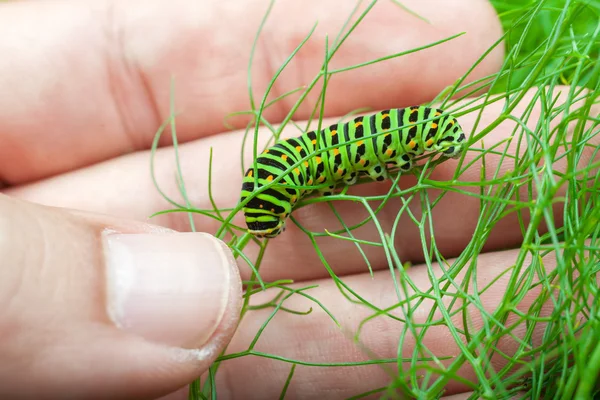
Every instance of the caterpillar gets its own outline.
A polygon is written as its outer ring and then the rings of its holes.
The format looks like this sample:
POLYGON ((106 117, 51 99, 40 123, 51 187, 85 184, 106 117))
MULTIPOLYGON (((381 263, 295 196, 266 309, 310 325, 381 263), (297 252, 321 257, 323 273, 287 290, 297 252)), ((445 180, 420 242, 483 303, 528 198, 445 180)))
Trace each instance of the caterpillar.
POLYGON ((257 156, 256 170, 253 165, 247 171, 243 179, 240 201, 252 196, 257 182, 259 188, 282 176, 278 182, 254 195, 243 207, 248 232, 257 237, 274 238, 285 230, 285 222, 298 200, 317 189, 322 195, 332 194, 337 184, 353 185, 360 175, 367 175, 375 181, 382 181, 388 178, 388 167, 396 167, 401 172, 409 171, 413 166, 413 158, 427 152, 441 153, 448 158, 459 157, 464 145, 465 135, 457 120, 439 109, 422 106, 385 110, 369 116, 360 116, 346 123, 335 124, 319 131, 310 131, 298 137, 280 141, 257 156))

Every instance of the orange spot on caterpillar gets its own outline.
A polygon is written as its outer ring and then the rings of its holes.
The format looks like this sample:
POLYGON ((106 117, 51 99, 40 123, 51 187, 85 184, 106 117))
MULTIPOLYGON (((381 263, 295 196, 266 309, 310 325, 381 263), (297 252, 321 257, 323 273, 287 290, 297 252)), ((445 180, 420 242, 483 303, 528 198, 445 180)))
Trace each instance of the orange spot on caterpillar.
POLYGON ((300 152, 302 150, 302 146, 298 145, 300 146, 297 146, 295 147, 296 151, 300 152))
POLYGON ((381 117, 383 119, 389 118, 389 114, 385 113, 387 114, 382 114, 381 117))
POLYGON ((269 182, 273 180, 273 175, 269 175, 266 179, 268 182, 269 180, 269 182))
POLYGON ((436 123, 432 123, 431 126, 432 129, 436 129, 438 126, 438 124, 436 123))
POLYGON ((291 200, 291 203, 295 203, 297 199, 298 198, 294 195, 295 196, 292 196, 290 200, 291 200))
POLYGON ((359 164, 362 166, 364 166, 366 162, 366 159, 365 158, 361 158, 359 161, 359 164))
POLYGON ((437 112, 433 115, 438 116, 442 114, 439 112, 437 112))
POLYGON ((416 142, 413 140, 411 140, 408 145, 408 146, 410 149, 414 149, 415 145, 416 147, 416 142))
POLYGON ((308 185, 312 185, 313 183, 313 179, 311 179, 313 178, 309 179, 307 183, 308 185))
POLYGON ((337 131, 336 130, 332 130, 331 132, 331 136, 333 136, 337 135, 337 131))
POLYGON ((334 148, 333 150, 333 154, 336 155, 340 154, 339 153, 339 149, 338 148, 334 148))
POLYGON ((342 168, 338 168, 337 173, 338 175, 342 175, 344 171, 343 170, 342 168))
POLYGON ((321 176, 317 179, 318 182, 322 182, 326 179, 325 178, 323 175, 321 176))
POLYGON ((317 140, 315 139, 314 139, 310 142, 314 145, 316 145, 317 140))
POLYGON ((309 162, 308 161, 304 161, 304 163, 303 163, 305 167, 308 167, 309 166, 309 162))
POLYGON ((355 145, 360 146, 364 144, 364 142, 365 141, 361 140, 355 143, 357 144, 355 145))
POLYGON ((452 120, 448 122, 451 123, 449 124, 453 126, 455 123, 455 122, 456 121, 452 120))
POLYGON ((275 212, 275 209, 273 208, 272 207, 270 211, 273 213, 275 212))
POLYGON ((428 139, 430 140, 427 140, 426 144, 427 146, 431 146, 434 142, 434 140, 432 139, 428 139))
POLYGON ((261 208, 263 208, 263 204, 259 204, 259 208, 263 209, 261 208))
POLYGON ((355 126, 355 128, 363 125, 363 123, 359 121, 360 122, 356 122, 354 126, 355 126))
POLYGON ((419 108, 413 108, 410 113, 411 113, 411 114, 419 111, 419 108))
POLYGON ((250 169, 247 174, 247 177, 252 177, 253 175, 253 171, 254 170, 250 169))
POLYGON ((391 156, 393 152, 393 150, 391 149, 387 149, 386 151, 386 155, 391 156))
POLYGON ((281 158, 284 162, 285 161, 287 160, 288 156, 284 154, 282 154, 281 158))
POLYGON ((321 157, 317 157, 319 156, 315 157, 315 160, 317 164, 320 164, 322 161, 321 157))
POLYGON ((294 171, 295 174, 298 175, 300 174, 300 172, 299 168, 295 168, 294 171))

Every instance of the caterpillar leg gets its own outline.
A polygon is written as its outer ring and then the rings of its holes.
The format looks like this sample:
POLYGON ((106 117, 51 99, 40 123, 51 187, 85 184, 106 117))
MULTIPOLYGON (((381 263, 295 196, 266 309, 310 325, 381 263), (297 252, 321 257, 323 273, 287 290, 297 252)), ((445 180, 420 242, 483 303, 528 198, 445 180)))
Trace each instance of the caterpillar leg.
POLYGON ((321 195, 326 196, 332 195, 334 193, 335 189, 335 185, 332 185, 327 187, 318 189, 321 195))
POLYGON ((407 154, 403 154, 403 155, 398 156, 393 162, 396 166, 400 168, 400 170, 405 172, 411 170, 411 169, 413 165, 413 161, 411 156, 407 154))
POLYGON ((351 186, 349 185, 354 185, 357 181, 358 177, 358 173, 354 172, 352 172, 352 173, 346 176, 343 180, 346 185, 351 186))
POLYGON ((372 179, 376 181, 383 181, 387 179, 388 177, 387 169, 383 166, 378 164, 379 165, 375 165, 368 169, 368 174, 371 178, 372 179))

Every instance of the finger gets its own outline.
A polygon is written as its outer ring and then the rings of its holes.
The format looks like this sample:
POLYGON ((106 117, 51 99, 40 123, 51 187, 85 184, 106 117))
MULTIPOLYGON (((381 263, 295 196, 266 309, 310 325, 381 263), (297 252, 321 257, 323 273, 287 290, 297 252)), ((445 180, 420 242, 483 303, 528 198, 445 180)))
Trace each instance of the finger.
POLYGON ((466 400, 470 399, 473 394, 473 392, 463 392, 465 393, 454 394, 456 395, 445 396, 440 399, 444 400, 466 400))
MULTIPOLYGON (((440 399, 444 400, 467 400, 472 398, 473 392, 463 392, 465 393, 454 394, 456 395, 445 396, 440 399)), ((527 393, 523 391, 521 391, 514 394, 508 399, 513 400, 519 400, 525 398, 526 398, 527 393)), ((479 398, 481 399, 485 398, 483 396, 479 398)))
POLYGON ((179 234, 170 230, 134 222, 123 222, 102 216, 39 206, 0 196, 0 252, 2 263, 0 288, 0 397, 87 398, 155 398, 179 388, 207 369, 232 335, 239 315, 241 284, 233 257, 224 244, 208 234, 179 234))
MULTIPOLYGON (((148 173, 148 153, 139 153, 47 181, 9 190, 11 194, 46 204, 88 209, 141 220, 158 211, 173 208, 157 192, 148 173)), ((179 153, 187 194, 194 208, 212 210, 210 194, 219 208, 236 207, 240 192, 242 169, 238 155, 243 136, 242 132, 233 132, 208 138, 182 146, 179 153), (208 170, 211 148, 213 153, 212 189, 210 193, 208 170)), ((464 193, 450 192, 431 210, 437 247, 444 257, 456 257, 471 240, 477 226, 480 210, 479 187, 463 187, 457 185, 464 193)), ((291 222, 285 233, 270 242, 261 265, 261 276, 268 280, 287 278, 306 280, 326 276, 326 271, 311 241, 291 222)), ((366 271, 367 265, 357 247, 351 242, 322 237, 316 241, 325 259, 337 274, 348 274, 366 271)), ((501 219, 491 230, 485 246, 486 251, 516 246, 522 241, 521 223, 528 223, 528 214, 523 211, 520 222, 516 213, 501 219)), ((404 211, 395 238, 401 261, 417 263, 424 259, 420 230, 404 211)), ((341 228, 340 222, 326 203, 319 203, 295 210, 292 215, 305 227, 316 232, 332 231, 341 228)), ((172 149, 163 149, 157 153, 155 168, 160 188, 180 203, 185 204, 178 192, 175 161, 172 149)), ((367 210, 356 202, 336 201, 333 205, 348 225, 358 223, 368 216, 367 210)), ((399 199, 392 199, 377 217, 383 231, 389 233, 403 204, 399 199)), ((487 149, 513 136, 515 123, 507 120, 484 138, 487 149)), ((189 229, 188 215, 184 213, 172 213, 157 217, 154 222, 180 230, 189 229)), ((386 253, 380 248, 363 245, 362 250, 374 269, 388 268, 386 253)), ((357 185, 350 192, 366 196, 386 193, 390 187, 390 182, 357 185)), ((458 161, 448 160, 435 168, 431 179, 445 181, 452 180, 458 161)), ((504 112, 502 103, 487 105, 482 112, 479 129, 492 122, 504 112)), ((358 239, 382 242, 378 231, 372 222, 353 232, 358 239)), ((479 182, 481 174, 481 161, 468 168, 458 179, 464 182, 479 182)), ((214 234, 220 226, 220 222, 204 217, 197 217, 196 228, 214 234)), ((469 137, 479 112, 461 116, 460 122, 469 137)), ((499 155, 486 154, 487 176, 489 180, 500 162, 499 155)), ((528 108, 535 94, 532 89, 512 112, 518 117, 528 108)), ((536 102, 526 125, 532 129, 536 126, 541 110, 540 102, 536 102)), ((592 145, 586 147, 579 165, 586 165, 597 156, 592 145)), ((514 139, 506 153, 510 155, 526 151, 525 145, 514 139)), ((502 161, 499 177, 514 167, 514 160, 509 156, 502 161)), ((407 175, 400 179, 401 188, 409 188, 417 183, 415 176, 407 175)), ((257 257, 258 248, 251 243, 244 251, 252 261, 257 257)), ((554 205, 555 224, 559 227, 562 222, 561 204, 554 205)), ((410 203, 410 209, 418 218, 422 212, 418 198, 410 203)), ((554 164, 555 171, 565 171, 567 167, 566 157, 554 164)), ((564 102, 568 88, 557 92, 557 106, 564 102)), ((475 151, 467 151, 464 166, 480 154, 475 151)), ((252 159, 251 145, 245 147, 246 167, 252 159)), ((242 263, 242 276, 248 279, 251 270, 242 263)), ((271 136, 262 130, 259 147, 271 136)), ((245 226, 241 212, 234 221, 240 226, 245 226)), ((424 190, 431 199, 435 198, 437 190, 424 190)), ((523 198, 528 198, 526 184, 520 188, 523 198)), ((288 130, 287 137, 298 133, 288 130)), ((556 195, 564 194, 564 186, 556 195)))
MULTIPOLYGON (((0 50, 3 55, 0 65, 0 131, 0 181, 16 184, 38 179, 111 158, 131 151, 149 148, 157 128, 169 116, 171 76, 176 76, 175 102, 178 114, 178 138, 184 141, 223 131, 223 118, 230 113, 248 109, 247 67, 255 34, 267 9, 268 1, 244 0, 234 6, 216 0, 205 2, 178 0, 167 2, 155 0, 119 2, 14 2, 1 5, 0 26, 6 28, 0 50)), ((415 1, 407 5, 430 20, 429 25, 390 2, 379 2, 336 54, 329 68, 345 67, 431 43, 464 31, 466 35, 443 45, 414 54, 334 76, 329 85, 326 111, 327 115, 339 115, 360 107, 382 108, 387 104, 404 105, 429 99, 466 72, 472 64, 501 34, 501 28, 492 6, 485 0, 471 1, 468 5, 456 0, 442 7, 433 7, 433 2, 415 1)), ((303 3, 287 0, 276 4, 257 47, 252 71, 253 93, 258 103, 274 73, 318 20, 319 25, 312 38, 275 83, 270 99, 307 84, 319 73, 323 61, 326 34, 333 40, 354 7, 353 3, 342 0, 323 2, 312 0, 303 3)), ((495 71, 502 59, 502 49, 498 48, 469 76, 472 81, 495 71)), ((274 122, 281 120, 299 96, 295 96, 281 102, 265 115, 274 122)), ((318 96, 315 90, 296 114, 296 118, 307 118, 318 96)))
MULTIPOLYGON (((293 285, 294 289, 319 285, 304 292, 317 300, 338 320, 339 328, 320 305, 296 293, 282 303, 282 307, 298 313, 285 312, 268 307, 248 312, 242 321, 228 349, 226 357, 216 374, 217 392, 227 398, 263 398, 276 398, 283 389, 294 361, 299 361, 286 392, 294 398, 317 398, 319 394, 328 393, 334 398, 348 398, 402 381, 415 392, 428 387, 437 379, 435 374, 426 384, 427 364, 437 372, 446 368, 462 354, 461 347, 479 343, 478 351, 488 345, 494 347, 494 354, 489 361, 484 358, 480 361, 492 370, 500 371, 520 347, 524 336, 532 351, 542 343, 546 325, 540 322, 532 329, 531 322, 522 318, 539 299, 540 293, 548 288, 534 277, 526 293, 511 305, 516 309, 505 322, 506 330, 501 339, 491 336, 477 337, 483 328, 489 334, 492 319, 491 315, 507 291, 511 273, 506 271, 514 267, 519 250, 482 254, 477 261, 477 273, 471 272, 468 285, 465 281, 466 267, 452 281, 435 263, 431 270, 437 281, 433 283, 426 265, 410 268, 402 278, 406 285, 400 284, 398 295, 389 271, 379 271, 372 277, 368 274, 355 275, 343 278, 344 283, 374 307, 387 310, 398 319, 376 314, 376 309, 349 301, 330 278, 293 285), (395 360, 399 357, 406 361, 356 366, 328 366, 322 364, 357 363, 365 361, 395 360), (432 300, 431 285, 439 285, 441 290, 447 283, 451 286, 439 302, 432 300), (462 310, 474 289, 478 291, 477 298, 481 308, 471 305, 462 310), (256 344, 249 353, 244 353, 256 339, 256 344), (439 309, 443 307, 450 318, 445 318, 439 309), (455 329, 455 337, 448 329, 451 324, 455 329), (411 329, 404 322, 408 317, 411 322, 411 329), (429 357, 437 357, 437 361, 425 361, 429 357), (302 363, 315 363, 323 366, 310 366, 302 363), (466 331, 472 336, 467 341, 466 331)), ((460 369, 448 372, 448 381, 442 388, 446 396, 470 390, 458 377, 477 385, 478 378, 469 362, 465 361, 460 369)), ((539 275, 555 270, 555 256, 549 255, 535 264, 541 269, 539 275)), ((251 303, 257 305, 272 301, 279 290, 253 295, 251 303)), ((554 307, 550 302, 535 314, 539 322, 553 313, 554 307)), ((285 291, 283 296, 274 301, 278 305, 289 292, 285 291)), ((527 258, 522 267, 529 266, 531 261, 527 258)))

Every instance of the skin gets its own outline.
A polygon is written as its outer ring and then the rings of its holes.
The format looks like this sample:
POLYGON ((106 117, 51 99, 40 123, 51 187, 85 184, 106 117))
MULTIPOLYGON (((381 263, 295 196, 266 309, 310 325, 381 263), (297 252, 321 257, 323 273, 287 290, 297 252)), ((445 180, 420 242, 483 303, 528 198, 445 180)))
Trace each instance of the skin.
MULTIPOLYGON (((155 131, 169 113, 170 77, 176 76, 177 131, 181 162, 191 203, 200 208, 211 208, 207 188, 207 159, 213 148, 213 198, 221 207, 233 206, 238 199, 241 182, 241 161, 230 153, 242 143, 243 130, 225 131, 221 122, 228 113, 248 108, 246 66, 255 31, 266 9, 266 2, 245 0, 235 2, 174 0, 167 2, 25 2, 1 4, 0 27, 10 32, 0 43, 0 143, 0 180, 6 185, 2 192, 16 200, 15 208, 25 208, 19 200, 110 215, 113 221, 147 221, 147 216, 170 206, 156 191, 148 174, 149 150, 155 131), (31 34, 42 26, 45 40, 30 40, 31 34)), ((460 76, 502 33, 496 14, 488 2, 453 0, 438 8, 435 1, 404 2, 408 7, 428 17, 431 26, 384 1, 377 5, 334 59, 331 68, 351 65, 438 40, 464 30, 470 33, 441 47, 339 75, 330 82, 325 110, 328 124, 359 106, 381 109, 419 104, 430 99, 460 76)), ((95 352, 86 351, 96 334, 94 326, 73 330, 89 318, 76 305, 95 302, 81 289, 60 310, 66 317, 60 324, 44 325, 43 319, 24 316, 16 321, 30 332, 19 349, 22 359, 41 352, 50 358, 41 367, 45 381, 28 380, 26 385, 49 395, 47 382, 64 381, 79 393, 110 398, 155 398, 171 392, 171 398, 185 398, 185 389, 177 390, 205 371, 209 362, 190 361, 173 369, 155 354, 145 357, 125 388, 108 354, 117 351, 109 340, 94 344, 95 352), (72 333, 64 339, 75 351, 48 352, 47 334, 72 333), (74 381, 59 365, 74 365, 91 364, 74 381)), ((325 2, 278 1, 258 46, 253 72, 254 93, 262 94, 271 76, 318 19, 319 25, 314 35, 273 88, 273 98, 309 81, 318 71, 323 55, 325 35, 338 31, 354 4, 340 0, 325 2)), ((313 251, 310 242, 292 224, 269 248, 260 271, 264 280, 293 279, 297 285, 319 284, 311 293, 338 316, 345 329, 354 329, 366 314, 341 296, 313 251)), ((317 362, 356 360, 366 357, 318 308, 307 318, 280 312, 271 322, 257 346, 260 351, 317 362)), ((352 243, 324 238, 318 242, 333 269, 367 299, 382 307, 397 301, 383 251, 366 249, 376 273, 372 279, 352 243)), ((310 398, 327 392, 327 398, 343 398, 390 382, 384 370, 373 366, 361 368, 298 368, 288 391, 290 398, 310 398)), ((261 358, 245 357, 225 362, 217 378, 220 398, 278 397, 290 365, 261 358)), ((448 258, 458 255, 470 239, 477 217, 478 199, 448 195, 434 210, 439 248, 448 258)), ((478 281, 489 282, 515 261, 516 250, 501 250, 519 244, 521 233, 517 218, 507 218, 496 227, 479 262, 478 281)), ((396 238, 401 259, 417 264, 407 272, 422 290, 430 285, 427 270, 418 265, 422 258, 420 239, 409 222, 396 238)), ((400 325, 384 320, 367 326, 361 338, 379 357, 394 357, 400 325)), ((231 340, 230 351, 244 350, 271 310, 251 312, 235 330, 235 322, 218 327, 231 340)), ((155 165, 157 178, 164 192, 178 200, 170 135, 162 137, 155 165)), ((295 217, 312 230, 339 226, 325 203, 297 210, 295 217)), ((457 355, 458 349, 442 326, 425 338, 430 350, 438 356, 457 355)), ((469 76, 471 81, 497 71, 503 58, 502 49, 497 49, 469 76)), ((190 229, 186 214, 167 214, 152 219, 151 223, 182 231, 190 229)), ((493 310, 507 287, 501 278, 482 299, 487 310, 493 310)), ((342 203, 338 209, 349 223, 364 218, 365 212, 359 205, 342 203)), ((288 99, 268 111, 265 116, 273 123, 281 121, 294 99, 288 99)), ((446 180, 452 176, 457 161, 449 160, 434 171, 433 179, 446 180)), ((388 232, 401 205, 393 202, 379 218, 388 232)), ((488 146, 509 136, 513 126, 506 122, 488 136, 488 146)), ((384 193, 389 182, 356 186, 355 193, 366 194, 384 193)), ((294 116, 297 121, 307 118, 317 97, 315 92, 294 116)), ((213 220, 197 217, 197 229, 214 234, 218 226, 213 220)), ((285 307, 306 311, 308 304, 301 297, 292 297, 285 307)), ((501 111, 500 103, 484 110, 483 121, 492 121, 501 111)), ((367 225, 356 234, 367 240, 376 240, 377 232, 367 225)), ((468 389, 456 382, 449 382, 447 395, 463 393, 468 389)), ((462 128, 469 134, 477 115, 461 117, 462 128)), ((28 374, 25 368, 4 374, 2 385, 15 384, 10 374, 28 374)), ((479 166, 472 166, 462 179, 479 179, 479 166)), ((94 260, 82 259, 78 271, 97 268, 94 260)), ((514 351, 515 343, 508 340, 497 345, 508 354, 514 351)), ((534 290, 518 306, 524 310, 536 299, 534 290)), ((248 266, 238 262, 242 279, 251 276, 248 266)), ((424 318, 432 304, 424 303, 416 318, 424 318)), ((480 314, 472 309, 474 326, 481 326, 480 314)), ((13 310, 16 314, 39 304, 25 304, 13 310)), ((414 185, 414 177, 406 176, 400 186, 414 185)), ((259 250, 249 245, 247 255, 253 259, 259 250)), ((256 302, 272 297, 270 292, 256 295, 256 302)), ((473 380, 473 372, 466 367, 460 374, 473 380)), ((133 362, 124 356, 119 363, 126 368, 133 362)), ((12 212, 4 203, 0 203, 0 213, 12 212)), ((16 262, 13 274, 20 274, 23 267, 16 262)), ((549 270, 554 266, 551 256, 544 263, 549 270)), ((283 133, 287 137, 297 136, 293 128, 283 133)), ((49 307, 43 309, 50 317, 57 311, 49 307)), ((244 127, 244 120, 233 120, 236 127, 244 127)), ((245 148, 246 160, 250 160, 251 148, 245 148)), ((31 213, 43 207, 29 204, 31 213)), ((268 135, 260 133, 259 140, 264 144, 268 135)), ((554 215, 558 224, 561 217, 558 207, 554 215)), ((411 354, 410 341, 402 351, 411 354)), ((61 280, 46 283, 59 287, 61 280)), ((91 226, 89 215, 82 224, 91 226)))

